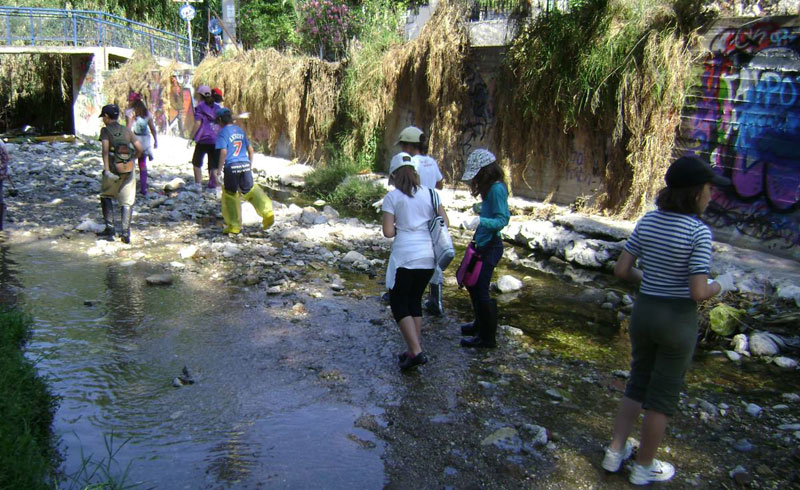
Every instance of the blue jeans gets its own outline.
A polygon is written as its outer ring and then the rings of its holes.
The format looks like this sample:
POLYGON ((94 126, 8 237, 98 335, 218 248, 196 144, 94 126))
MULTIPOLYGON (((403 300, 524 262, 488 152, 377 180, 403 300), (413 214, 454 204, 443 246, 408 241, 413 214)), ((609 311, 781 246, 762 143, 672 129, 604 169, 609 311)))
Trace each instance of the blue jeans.
POLYGON ((486 246, 477 250, 482 260, 482 265, 480 274, 478 280, 474 286, 467 288, 474 306, 478 303, 490 301, 489 288, 494 270, 502 256, 504 248, 502 240, 498 237, 494 237, 486 246))

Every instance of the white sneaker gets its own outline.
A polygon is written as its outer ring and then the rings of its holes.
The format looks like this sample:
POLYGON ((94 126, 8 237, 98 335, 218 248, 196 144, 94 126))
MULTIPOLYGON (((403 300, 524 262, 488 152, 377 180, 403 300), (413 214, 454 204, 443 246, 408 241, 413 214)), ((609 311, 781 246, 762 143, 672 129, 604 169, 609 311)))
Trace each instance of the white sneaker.
POLYGON ((611 473, 618 472, 623 462, 631 457, 633 451, 633 447, 629 441, 626 442, 623 448, 619 453, 608 448, 606 449, 604 458, 602 464, 603 469, 611 473))
POLYGON ((637 485, 645 485, 654 482, 662 482, 671 479, 675 473, 675 469, 672 464, 655 459, 654 458, 650 466, 643 466, 637 463, 633 463, 632 471, 629 478, 630 483, 637 485))

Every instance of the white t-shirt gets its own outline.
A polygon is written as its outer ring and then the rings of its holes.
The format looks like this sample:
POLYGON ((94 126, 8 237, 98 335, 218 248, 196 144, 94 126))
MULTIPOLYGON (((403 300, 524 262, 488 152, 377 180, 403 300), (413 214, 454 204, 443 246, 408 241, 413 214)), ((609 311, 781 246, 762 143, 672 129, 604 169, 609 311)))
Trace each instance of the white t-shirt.
POLYGON ((387 268, 387 275, 386 284, 389 289, 393 287, 396 268, 417 269, 434 269, 434 257, 433 248, 427 223, 434 217, 434 212, 429 189, 422 185, 412 197, 405 195, 398 188, 389 192, 383 200, 382 211, 393 214, 395 219, 396 233, 392 246, 392 251, 387 268))
POLYGON ((417 172, 420 178, 421 185, 432 189, 436 188, 436 183, 444 179, 436 162, 432 157, 425 155, 417 155, 413 157, 415 159, 417 166, 417 172))

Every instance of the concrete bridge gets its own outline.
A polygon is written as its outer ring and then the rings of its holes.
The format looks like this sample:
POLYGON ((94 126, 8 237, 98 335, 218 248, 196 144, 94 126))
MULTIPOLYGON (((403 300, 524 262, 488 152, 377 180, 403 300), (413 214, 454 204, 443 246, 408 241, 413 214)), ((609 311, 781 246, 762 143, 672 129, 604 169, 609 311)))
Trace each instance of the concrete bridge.
POLYGON ((103 73, 132 57, 135 50, 147 51, 163 64, 177 62, 181 68, 191 68, 190 62, 198 63, 206 54, 206 43, 191 43, 187 37, 103 12, 93 11, 0 6, 0 54, 15 54, 38 53, 64 55, 71 58, 73 90, 72 97, 73 121, 76 134, 94 135, 99 133, 99 111, 105 101, 102 93, 103 73))

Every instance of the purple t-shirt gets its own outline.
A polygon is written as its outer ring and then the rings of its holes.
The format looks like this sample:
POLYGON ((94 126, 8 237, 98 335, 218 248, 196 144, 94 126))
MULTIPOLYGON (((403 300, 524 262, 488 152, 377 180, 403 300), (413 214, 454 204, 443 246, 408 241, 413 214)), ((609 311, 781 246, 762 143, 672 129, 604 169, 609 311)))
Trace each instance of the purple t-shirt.
POLYGON ((200 102, 194 109, 194 114, 195 120, 200 121, 201 125, 195 136, 195 142, 202 144, 215 144, 220 127, 215 123, 216 115, 216 111, 221 107, 215 103, 211 106, 204 102, 200 102))

